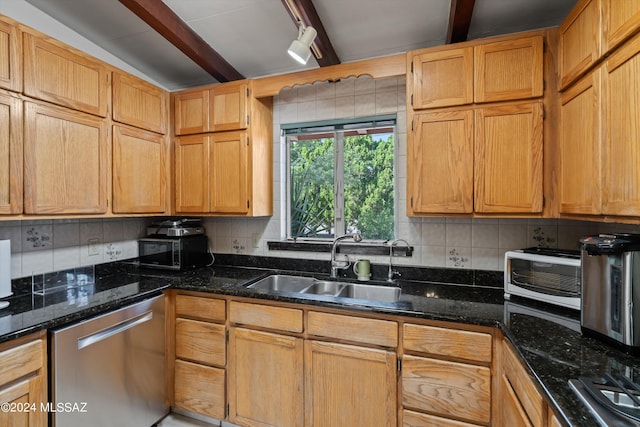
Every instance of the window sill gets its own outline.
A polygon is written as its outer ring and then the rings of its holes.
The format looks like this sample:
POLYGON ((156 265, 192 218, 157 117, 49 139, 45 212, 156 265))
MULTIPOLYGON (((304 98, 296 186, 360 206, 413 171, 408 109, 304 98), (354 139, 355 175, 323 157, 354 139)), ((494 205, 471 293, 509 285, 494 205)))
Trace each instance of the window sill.
MULTIPOLYGON (((267 241, 268 250, 307 252, 318 252, 327 253, 331 251, 332 243, 326 242, 275 241, 267 241)), ((373 255, 389 255, 389 247, 386 242, 372 243, 357 243, 341 242, 336 249, 337 253, 348 254, 373 255)), ((398 245, 393 247, 393 256, 398 257, 411 257, 413 253, 413 246, 398 245)))

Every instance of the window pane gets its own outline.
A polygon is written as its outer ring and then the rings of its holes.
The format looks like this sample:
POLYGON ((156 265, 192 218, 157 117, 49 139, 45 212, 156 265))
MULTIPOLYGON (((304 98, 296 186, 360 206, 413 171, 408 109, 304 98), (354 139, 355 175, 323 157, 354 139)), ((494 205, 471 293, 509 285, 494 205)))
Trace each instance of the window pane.
POLYGON ((361 132, 364 134, 353 136, 344 136, 344 187, 345 221, 348 233, 359 229, 365 239, 394 239, 394 133, 369 133, 361 132))
POLYGON ((290 215, 291 237, 322 237, 329 238, 333 237, 334 213, 334 138, 324 138, 300 140, 294 137, 288 138, 289 144, 290 176, 290 202, 291 210, 290 215))

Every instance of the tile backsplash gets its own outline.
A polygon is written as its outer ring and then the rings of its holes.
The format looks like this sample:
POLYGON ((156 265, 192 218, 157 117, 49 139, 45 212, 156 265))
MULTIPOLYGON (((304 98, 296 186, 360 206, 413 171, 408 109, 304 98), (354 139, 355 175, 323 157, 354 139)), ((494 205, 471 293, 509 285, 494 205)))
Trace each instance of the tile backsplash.
POLYGON ((119 218, 117 219, 80 219, 46 220, 0 221, 0 239, 10 239, 12 256, 11 263, 11 272, 12 278, 26 277, 34 273, 43 273, 136 257, 138 256, 137 239, 145 233, 148 220, 144 218, 119 218))

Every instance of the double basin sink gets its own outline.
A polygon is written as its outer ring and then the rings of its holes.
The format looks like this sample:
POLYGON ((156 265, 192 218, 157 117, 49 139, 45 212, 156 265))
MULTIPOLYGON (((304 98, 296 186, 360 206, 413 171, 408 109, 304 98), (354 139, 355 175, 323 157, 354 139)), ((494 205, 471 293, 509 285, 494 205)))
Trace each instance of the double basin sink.
POLYGON ((401 293, 401 288, 396 286, 390 286, 322 280, 311 277, 287 275, 275 274, 266 277, 246 287, 258 291, 278 293, 294 293, 311 296, 315 295, 320 296, 324 296, 383 302, 395 302, 399 300, 401 293))

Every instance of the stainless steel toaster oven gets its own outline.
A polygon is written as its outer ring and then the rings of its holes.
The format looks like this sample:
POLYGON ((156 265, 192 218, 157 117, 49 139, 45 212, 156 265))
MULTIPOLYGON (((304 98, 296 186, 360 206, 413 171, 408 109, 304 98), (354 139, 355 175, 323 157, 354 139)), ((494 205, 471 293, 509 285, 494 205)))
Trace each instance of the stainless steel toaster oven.
POLYGON ((581 261, 579 251, 560 250, 541 248, 530 248, 528 249, 509 251, 505 253, 504 280, 505 299, 509 299, 514 295, 579 310, 581 302, 581 261))

